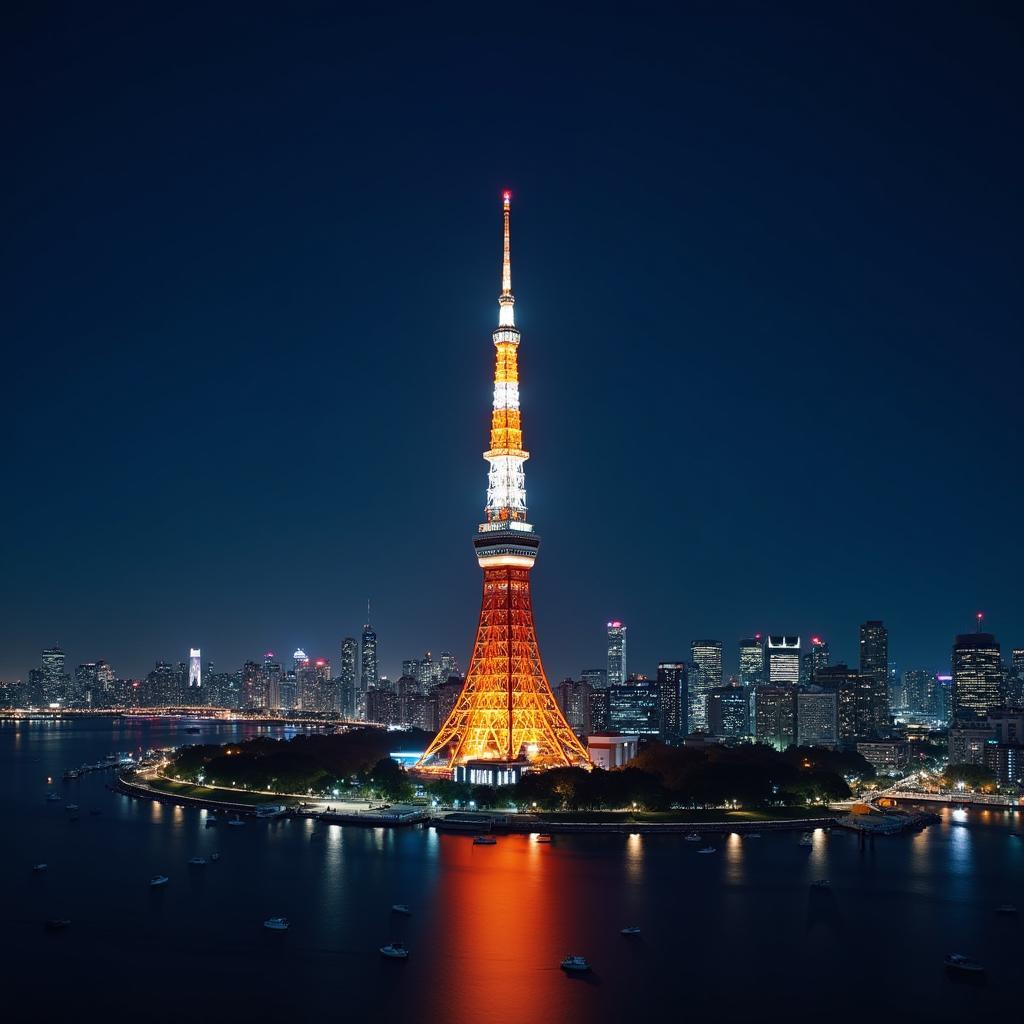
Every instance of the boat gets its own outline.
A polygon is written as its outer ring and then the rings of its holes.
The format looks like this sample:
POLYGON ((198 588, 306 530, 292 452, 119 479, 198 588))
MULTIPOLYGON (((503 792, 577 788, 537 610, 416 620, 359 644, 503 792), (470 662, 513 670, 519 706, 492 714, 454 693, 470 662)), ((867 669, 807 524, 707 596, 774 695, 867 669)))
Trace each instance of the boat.
POLYGON ((541 843, 552 843, 552 836, 549 834, 539 834, 536 839, 536 842, 541 843))
POLYGON ((946 956, 944 960, 944 965, 949 971, 967 974, 975 976, 981 975, 985 973, 985 969, 983 965, 977 961, 965 955, 956 953, 953 953, 946 956))
POLYGON ((473 840, 473 845, 497 845, 497 840, 493 836, 485 835, 476 835, 473 840))
POLYGON ((45 872, 48 868, 47 863, 37 863, 32 866, 32 871, 38 873, 45 872))
POLYGON ((831 884, 829 879, 822 878, 811 882, 811 887, 814 888, 824 889, 829 888, 831 884))
POLYGON ((228 820, 227 824, 231 826, 244 826, 246 823, 237 816, 228 820))
POLYGON ((168 876, 162 875, 156 875, 151 878, 149 883, 151 887, 160 887, 166 885, 169 881, 168 876))
POLYGON ((408 916, 411 912, 408 906, 403 904, 394 904, 391 909, 395 913, 408 916))
POLYGON ((629 926, 622 928, 620 933, 624 936, 635 936, 640 934, 641 930, 639 926, 629 926))
POLYGON ((572 973, 582 973, 590 970, 590 966, 585 957, 578 955, 568 955, 561 961, 560 966, 564 971, 572 973))
POLYGON ((188 864, 191 866, 205 866, 207 862, 206 858, 198 856, 189 859, 188 864))
MULTIPOLYGON (((995 913, 1008 916, 1013 915, 1017 915, 1018 911, 1017 905, 1009 904, 1003 904, 995 907, 995 913)), ((46 868, 44 864, 42 868, 46 868)))
POLYGON ((79 810, 78 804, 67 804, 65 809, 70 812, 74 812, 79 810))
POLYGON ((408 950, 401 942, 392 942, 380 948, 380 953, 385 957, 395 959, 407 959, 409 954, 408 950))
POLYGON ((716 848, 710 846, 706 846, 699 850, 697 854, 712 854, 716 852, 716 848))
POLYGON ((281 917, 273 917, 264 921, 264 927, 270 930, 281 931, 285 931, 290 927, 290 923, 287 918, 281 917))
POLYGON ((60 795, 54 792, 52 792, 47 794, 46 799, 49 802, 58 802, 62 799, 60 795))
POLYGON ((813 846, 813 837, 811 833, 806 832, 801 835, 799 842, 801 846, 813 846))
POLYGON ((68 919, 49 919, 43 924, 46 931, 60 931, 69 927, 72 922, 68 919))
POLYGON ((749 839, 760 839, 762 834, 755 832, 752 833, 748 833, 744 835, 744 838, 749 839))
POLYGON ((220 858, 220 852, 213 852, 210 856, 210 860, 214 862, 218 861, 220 858))
POLYGON ((692 833, 685 836, 685 841, 690 842, 698 842, 702 841, 702 837, 696 833, 692 833))

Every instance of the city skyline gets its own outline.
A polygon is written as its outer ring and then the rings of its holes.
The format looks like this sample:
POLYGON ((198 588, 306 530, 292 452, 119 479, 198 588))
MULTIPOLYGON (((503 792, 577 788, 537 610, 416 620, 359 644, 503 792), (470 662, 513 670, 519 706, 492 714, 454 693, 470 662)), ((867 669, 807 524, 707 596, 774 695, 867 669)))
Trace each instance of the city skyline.
POLYGON ((437 59, 424 79, 413 35, 382 43, 399 76, 377 91, 370 54, 349 54, 349 22, 252 14, 252 25, 306 56, 286 82, 266 75, 263 52, 232 45, 236 22, 213 11, 202 41, 174 14, 158 21, 142 10, 122 13, 137 45, 117 52, 99 23, 70 12, 68 33, 52 38, 41 15, 20 18, 5 41, 5 73, 47 84, 25 92, 11 136, 6 317, 12 344, 5 415, 14 442, 4 446, 5 589, 0 601, 0 678, 21 678, 49 643, 138 672, 194 643, 223 663, 302 643, 326 654, 360 626, 367 593, 390 669, 429 640, 468 658, 479 581, 463 556, 479 495, 474 438, 487 419, 489 303, 495 246, 486 213, 504 185, 521 198, 525 405, 542 446, 531 463, 532 502, 549 552, 532 582, 538 620, 557 621, 543 652, 553 679, 602 663, 598 623, 630 622, 629 661, 648 673, 699 638, 794 632, 827 636, 835 659, 855 663, 858 623, 885 620, 898 664, 931 666, 979 606, 996 634, 1016 644, 1024 610, 1015 557, 1020 485, 1016 382, 1021 379, 1019 133, 1006 132, 1020 70, 998 20, 890 15, 881 49, 873 17, 850 13, 841 23, 707 17, 696 35, 611 19, 624 50, 614 67, 589 57, 610 22, 553 16, 546 44, 518 22, 501 29, 516 52, 547 70, 508 89, 491 74, 492 40, 481 28, 437 37, 437 59), (549 102, 551 80, 578 83, 595 102, 549 102), (493 117, 500 108, 513 146, 494 156, 493 117), (955 46, 964 64, 954 73, 939 55, 955 46), (35 125, 46 124, 53 149, 38 148, 35 125), (133 93, 110 107, 128 75, 133 93), (220 168, 197 184, 194 166, 220 168), (466 97, 466 74, 482 86, 466 97))

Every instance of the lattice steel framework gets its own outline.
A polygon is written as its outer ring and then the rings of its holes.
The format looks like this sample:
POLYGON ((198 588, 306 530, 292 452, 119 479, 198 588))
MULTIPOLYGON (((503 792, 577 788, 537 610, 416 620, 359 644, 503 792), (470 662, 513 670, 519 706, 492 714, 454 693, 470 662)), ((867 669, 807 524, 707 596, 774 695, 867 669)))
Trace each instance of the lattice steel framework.
POLYGON ((477 759, 515 760, 522 757, 539 766, 589 765, 587 753, 562 714, 543 670, 534 625, 529 576, 540 542, 527 520, 524 463, 530 455, 523 449, 519 402, 517 357, 520 335, 514 321, 509 238, 510 193, 503 195, 504 243, 498 329, 493 332, 496 356, 490 447, 483 455, 489 465, 486 516, 473 543, 484 574, 483 597, 476 637, 464 686, 452 711, 419 762, 419 767, 446 766, 477 759))

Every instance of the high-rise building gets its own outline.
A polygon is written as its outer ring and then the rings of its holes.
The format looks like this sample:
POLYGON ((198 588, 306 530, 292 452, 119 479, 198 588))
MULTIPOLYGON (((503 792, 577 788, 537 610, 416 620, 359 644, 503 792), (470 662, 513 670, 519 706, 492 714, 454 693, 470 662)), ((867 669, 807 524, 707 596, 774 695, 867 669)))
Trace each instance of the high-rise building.
POLYGON ((555 687, 555 695, 559 705, 570 727, 578 737, 585 737, 591 733, 591 685, 583 680, 575 681, 568 677, 555 687))
POLYGON ((179 704, 180 674, 171 663, 158 661, 152 671, 147 675, 144 695, 141 702, 143 706, 156 707, 165 707, 179 704))
POLYGON ((829 666, 830 662, 830 651, 829 644, 819 636, 811 636, 809 652, 810 657, 811 677, 811 682, 814 682, 814 675, 818 670, 829 666))
POLYGON ((935 700, 935 673, 929 670, 917 669, 904 670, 902 685, 905 706, 911 713, 932 714, 936 713, 935 700))
POLYGON ((966 720, 985 717, 989 711, 1000 705, 1002 694, 1002 675, 1000 647, 993 634, 978 632, 957 636, 952 651, 953 700, 952 715, 955 720, 966 720))
POLYGON ((627 626, 618 620, 607 622, 607 661, 606 684, 608 687, 622 685, 627 677, 627 626))
POLYGON ((769 745, 780 751, 784 750, 794 743, 796 736, 796 692, 791 686, 779 686, 763 685, 756 688, 754 692, 755 724, 755 737, 757 742, 769 745))
POLYGON ((812 685, 797 694, 797 745, 802 746, 812 746, 835 748, 839 745, 838 693, 818 685, 812 685))
POLYGON ((599 669, 592 668, 581 670, 580 679, 586 682, 595 690, 599 690, 606 689, 608 684, 606 669, 599 669))
POLYGON ((264 678, 262 667, 255 661, 247 660, 244 664, 242 670, 242 701, 244 707, 253 709, 266 707, 266 696, 264 686, 264 678))
POLYGON ((41 672, 39 678, 40 692, 40 703, 46 705, 68 701, 71 680, 69 675, 65 672, 65 652, 58 646, 42 650, 41 661, 41 672))
POLYGON ((457 660, 451 652, 447 651, 442 651, 439 657, 438 663, 438 670, 433 681, 434 684, 445 682, 450 678, 460 676, 457 660))
POLYGON ((366 702, 366 696, 368 692, 376 687, 379 681, 379 674, 377 654, 377 635, 368 621, 363 628, 361 635, 360 680, 356 703, 356 717, 360 719, 367 718, 368 712, 366 702))
POLYGON ((492 337, 496 356, 490 443, 483 455, 489 466, 485 519, 479 526, 473 545, 484 575, 481 611, 465 683, 453 709, 424 754, 421 764, 434 760, 449 768, 479 759, 516 761, 523 757, 537 766, 588 766, 589 755, 562 715, 543 670, 532 611, 530 576, 540 541, 527 517, 524 465, 529 453, 524 449, 519 397, 518 349, 521 337, 515 324, 510 255, 510 192, 503 193, 503 253, 499 324, 492 337))
POLYGON ((262 671, 262 696, 264 700, 264 706, 270 709, 279 710, 282 706, 282 695, 281 691, 283 675, 281 663, 277 662, 273 651, 267 651, 264 656, 262 671))
POLYGON ((97 663, 82 663, 77 666, 74 675, 74 685, 69 696, 69 703, 80 706, 94 704, 93 695, 98 690, 97 669, 97 663))
POLYGON ((1014 648, 1011 653, 1011 658, 1005 674, 1005 696, 1008 703, 1016 707, 1024 706, 1024 648, 1014 648))
POLYGON ((606 687, 598 689, 592 689, 590 699, 591 726, 594 733, 606 732, 610 729, 609 708, 609 689, 606 687))
POLYGON ((860 626, 860 673, 862 678, 871 681, 873 693, 872 704, 872 713, 875 735, 883 735, 889 728, 889 663, 888 634, 882 620, 869 620, 860 626))
POLYGON ((876 735, 876 686, 872 679, 863 678, 858 670, 849 668, 846 664, 841 663, 824 667, 816 673, 817 684, 825 690, 837 694, 838 735, 842 746, 852 749, 857 739, 868 739, 876 735))
POLYGON ((691 654, 693 669, 689 674, 688 701, 688 732, 708 732, 707 705, 707 696, 710 691, 722 686, 722 645, 720 641, 706 640, 698 640, 691 643, 691 654))
POLYGON ((764 666, 764 643, 761 634, 756 634, 752 637, 739 640, 739 675, 741 684, 746 687, 755 686, 765 681, 764 666))
POLYGON ((201 655, 201 648, 190 648, 186 700, 190 703, 200 703, 202 692, 201 688, 202 682, 201 655))
POLYGON ((663 739, 669 740, 687 735, 688 713, 688 666, 686 662, 675 661, 659 663, 657 669, 657 682, 659 690, 660 710, 659 731, 663 739))
POLYGON ((711 736, 729 739, 736 739, 747 736, 750 732, 748 720, 749 708, 749 690, 741 686, 725 686, 712 689, 707 695, 708 732, 711 736))
POLYGON ((356 718, 357 696, 357 641, 351 637, 347 637, 342 640, 339 672, 340 706, 339 710, 342 716, 350 720, 356 718))
POLYGON ((609 726, 611 730, 625 734, 657 735, 660 729, 660 704, 657 684, 652 681, 635 677, 631 682, 620 686, 612 686, 607 690, 609 711, 609 726))
POLYGON ((769 635, 767 639, 767 648, 766 652, 768 681, 772 686, 795 685, 800 681, 800 637, 791 635, 769 635))

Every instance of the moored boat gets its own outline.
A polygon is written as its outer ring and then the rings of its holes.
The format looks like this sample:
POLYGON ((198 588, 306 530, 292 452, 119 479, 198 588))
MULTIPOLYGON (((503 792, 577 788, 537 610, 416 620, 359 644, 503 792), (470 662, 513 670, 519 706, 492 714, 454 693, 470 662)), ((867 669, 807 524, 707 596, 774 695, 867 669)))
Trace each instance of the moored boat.
POLYGON ((392 942, 380 948, 380 952, 384 957, 394 959, 408 959, 408 950, 401 942, 392 942))
POLYGON ((473 840, 473 845, 496 845, 497 841, 493 836, 485 835, 476 835, 473 840))
POLYGON ((287 918, 281 917, 273 917, 264 921, 264 927, 270 930, 281 931, 289 930, 290 924, 287 918))
POLYGON ((620 933, 624 936, 635 936, 640 934, 641 930, 639 926, 629 926, 622 928, 620 933))
POLYGON ((976 977, 985 974, 985 968, 981 963, 966 955, 955 953, 951 953, 945 957, 944 964, 947 970, 952 972, 969 975, 976 977))
POLYGON ((152 888, 165 886, 169 881, 169 877, 164 875, 156 875, 151 878, 149 883, 152 888))
POLYGON ((408 906, 404 904, 394 904, 391 908, 392 912, 402 915, 409 916, 411 912, 408 906))

